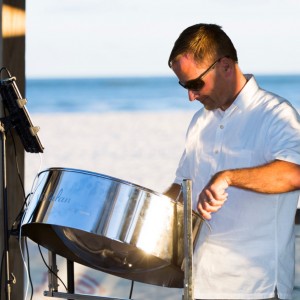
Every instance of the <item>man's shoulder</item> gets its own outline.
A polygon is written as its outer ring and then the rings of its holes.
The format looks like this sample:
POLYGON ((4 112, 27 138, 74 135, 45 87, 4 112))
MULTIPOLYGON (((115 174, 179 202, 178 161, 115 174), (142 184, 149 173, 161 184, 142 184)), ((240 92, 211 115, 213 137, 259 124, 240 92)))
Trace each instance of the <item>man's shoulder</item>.
POLYGON ((259 89, 259 94, 258 96, 260 104, 265 107, 266 110, 275 112, 276 111, 284 110, 285 109, 289 109, 296 110, 293 106, 288 100, 281 96, 275 93, 263 89, 259 89))

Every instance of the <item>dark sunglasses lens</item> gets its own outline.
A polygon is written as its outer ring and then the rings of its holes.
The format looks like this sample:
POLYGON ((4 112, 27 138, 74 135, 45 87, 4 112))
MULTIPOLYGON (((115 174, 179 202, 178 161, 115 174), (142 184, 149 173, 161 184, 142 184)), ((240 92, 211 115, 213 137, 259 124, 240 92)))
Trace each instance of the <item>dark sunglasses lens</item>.
POLYGON ((204 81, 202 79, 198 78, 197 79, 191 80, 187 82, 185 83, 187 84, 184 84, 179 81, 178 83, 184 88, 189 90, 193 90, 196 91, 201 89, 204 85, 204 81))
POLYGON ((189 82, 187 82, 186 87, 187 89, 192 90, 200 90, 204 85, 204 81, 201 79, 195 79, 197 80, 193 80, 189 82))

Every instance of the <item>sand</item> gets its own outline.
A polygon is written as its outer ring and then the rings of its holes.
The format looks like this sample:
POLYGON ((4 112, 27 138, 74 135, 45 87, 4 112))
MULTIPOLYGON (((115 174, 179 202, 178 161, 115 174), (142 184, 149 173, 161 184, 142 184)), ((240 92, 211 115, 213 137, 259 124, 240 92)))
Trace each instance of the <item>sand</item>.
POLYGON ((33 124, 40 127, 39 137, 45 149, 42 155, 42 166, 40 155, 26 153, 25 168, 26 189, 30 188, 34 177, 40 170, 55 167, 65 167, 92 171, 135 183, 159 192, 167 188, 173 181, 175 171, 183 149, 186 130, 193 113, 192 111, 178 112, 127 112, 96 114, 43 114, 31 115, 33 124))
MULTIPOLYGON (((45 149, 43 155, 26 153, 25 160, 25 190, 29 192, 34 179, 39 171, 53 167, 59 167, 72 168, 91 171, 111 176, 134 183, 158 192, 162 192, 173 182, 175 171, 183 149, 186 130, 193 113, 192 111, 179 111, 177 112, 127 112, 96 114, 30 114, 33 124, 40 127, 39 137, 45 149)), ((75 284, 77 293, 111 297, 118 297, 128 299, 131 281, 110 275, 76 264, 75 273, 75 284)), ((47 270, 42 261, 36 244, 30 241, 30 255, 33 284, 35 292, 33 300, 44 299, 43 292, 48 289, 47 270)), ((159 287, 135 282, 133 293, 133 299, 181 299, 182 291, 179 289, 159 287)), ((59 258, 59 274, 65 282, 66 279, 66 268, 65 259, 59 258)), ((60 283, 59 292, 66 292, 60 283)), ((47 251, 43 251, 46 259, 47 259, 47 251)))

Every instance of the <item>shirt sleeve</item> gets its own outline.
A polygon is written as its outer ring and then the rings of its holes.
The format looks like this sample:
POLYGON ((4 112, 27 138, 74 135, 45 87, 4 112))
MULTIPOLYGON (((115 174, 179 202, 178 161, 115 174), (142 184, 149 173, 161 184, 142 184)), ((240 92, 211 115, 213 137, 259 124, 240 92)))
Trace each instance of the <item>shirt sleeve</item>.
POLYGON ((273 109, 270 120, 270 124, 266 141, 266 147, 267 149, 266 154, 268 160, 276 160, 274 159, 282 160, 294 163, 300 165, 300 118, 298 113, 286 100, 279 105, 273 109))

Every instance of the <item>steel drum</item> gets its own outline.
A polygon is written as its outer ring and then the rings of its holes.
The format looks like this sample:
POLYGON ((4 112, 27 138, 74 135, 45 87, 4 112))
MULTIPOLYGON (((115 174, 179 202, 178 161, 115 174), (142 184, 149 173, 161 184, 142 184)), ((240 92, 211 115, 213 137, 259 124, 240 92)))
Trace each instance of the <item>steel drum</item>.
MULTIPOLYGON (((26 236, 51 251, 70 260, 104 272, 124 278, 145 283, 169 287, 183 288, 184 275, 182 269, 184 258, 183 231, 184 233, 183 205, 172 200, 164 195, 131 183, 104 175, 81 170, 61 168, 51 168, 38 174, 38 180, 22 224, 22 235, 26 236)), ((193 212, 193 240, 196 240, 202 224, 200 216, 193 212)))

